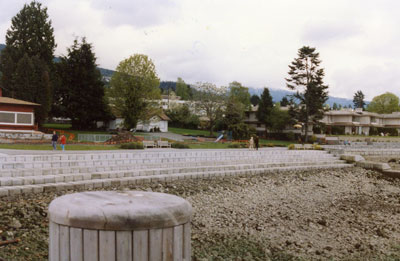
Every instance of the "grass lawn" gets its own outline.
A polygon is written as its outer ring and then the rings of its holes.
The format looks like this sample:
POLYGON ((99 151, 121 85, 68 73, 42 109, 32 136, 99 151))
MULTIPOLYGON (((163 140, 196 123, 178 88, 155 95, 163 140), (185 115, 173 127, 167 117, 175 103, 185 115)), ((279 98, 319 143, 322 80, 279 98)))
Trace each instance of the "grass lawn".
MULTIPOLYGON (((50 143, 48 144, 0 144, 0 149, 11 149, 30 150, 51 150, 53 149, 50 143)), ((73 144, 67 144, 65 148, 66 148, 67 151, 90 150, 115 150, 119 149, 119 146, 115 145, 93 145, 73 144)), ((61 149, 59 145, 57 147, 61 152, 61 149)))
MULTIPOLYGON (((168 127, 168 131, 172 133, 184 135, 200 136, 198 135, 205 136, 209 136, 209 131, 205 130, 197 130, 187 129, 171 127, 168 127)), ((214 132, 213 135, 215 137, 217 137, 218 133, 216 132, 214 132)))

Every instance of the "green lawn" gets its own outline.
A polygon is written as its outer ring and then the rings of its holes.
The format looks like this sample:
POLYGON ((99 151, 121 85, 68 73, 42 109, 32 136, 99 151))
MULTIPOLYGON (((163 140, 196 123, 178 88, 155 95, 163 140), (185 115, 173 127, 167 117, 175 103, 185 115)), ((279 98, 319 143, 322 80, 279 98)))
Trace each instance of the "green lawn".
MULTIPOLYGON (((53 149, 49 141, 49 144, 0 144, 0 149, 11 149, 30 150, 51 150, 53 149)), ((120 148, 116 145, 93 145, 73 144, 67 144, 65 148, 66 148, 67 151, 90 150, 116 150, 120 148)), ((61 149, 59 145, 58 144, 57 149, 61 151, 61 149)))
MULTIPOLYGON (((185 135, 200 136, 198 135, 205 136, 209 136, 209 131, 205 130, 197 130, 187 129, 171 127, 168 127, 168 130, 169 132, 178 134, 185 135)), ((218 133, 216 132, 214 132, 213 135, 215 137, 217 137, 218 133)))
POLYGON ((56 129, 65 129, 63 130, 69 129, 73 126, 70 124, 53 123, 46 123, 42 125, 44 126, 43 127, 47 128, 56 129))

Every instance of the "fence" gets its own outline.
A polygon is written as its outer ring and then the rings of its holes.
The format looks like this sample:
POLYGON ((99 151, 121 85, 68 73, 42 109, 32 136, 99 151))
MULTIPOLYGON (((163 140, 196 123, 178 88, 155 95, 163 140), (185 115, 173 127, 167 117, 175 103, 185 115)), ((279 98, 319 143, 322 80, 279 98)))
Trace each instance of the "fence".
POLYGON ((105 134, 78 134, 78 141, 96 142, 105 142, 113 137, 111 136, 113 135, 105 134))

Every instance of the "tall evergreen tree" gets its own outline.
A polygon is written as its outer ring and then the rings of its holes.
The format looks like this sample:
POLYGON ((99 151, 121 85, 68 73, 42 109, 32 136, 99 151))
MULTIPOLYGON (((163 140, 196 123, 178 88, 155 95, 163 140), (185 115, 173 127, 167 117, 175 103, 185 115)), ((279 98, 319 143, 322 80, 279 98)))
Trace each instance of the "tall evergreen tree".
POLYGON ((323 117, 323 106, 328 98, 328 86, 323 83, 324 71, 325 70, 319 67, 321 61, 319 58, 319 53, 315 52, 315 48, 304 46, 298 50, 298 56, 289 66, 290 69, 288 73, 290 77, 286 78, 287 86, 290 90, 296 90, 296 92, 293 96, 298 102, 297 106, 293 106, 292 109, 296 116, 296 119, 304 123, 305 131, 305 141, 308 142, 308 136, 309 124, 311 121, 316 122, 323 117))
POLYGON ((268 88, 264 88, 259 104, 256 116, 259 121, 265 125, 265 130, 266 136, 268 131, 268 130, 272 125, 272 121, 271 117, 272 111, 274 106, 273 101, 268 88))
POLYGON ((252 95, 250 99, 250 101, 253 106, 257 106, 258 105, 260 101, 260 97, 257 95, 252 95))
POLYGON ((33 1, 29 4, 25 4, 19 13, 12 18, 11 25, 6 34, 6 46, 0 57, 0 69, 3 73, 1 79, 1 85, 4 90, 4 95, 41 104, 42 106, 35 111, 36 120, 41 124, 47 116, 51 101, 51 70, 53 66, 53 55, 56 46, 53 33, 53 29, 47 13, 47 8, 43 7, 39 2, 33 1), (22 75, 25 78, 20 80, 18 75, 22 75), (24 66, 28 66, 25 73, 24 66), (22 84, 27 82, 28 80, 30 84, 22 84))
POLYGON ((280 106, 284 107, 289 105, 289 101, 286 96, 284 96, 281 101, 280 104, 280 106))
POLYGON ((364 100, 365 96, 361 90, 359 90, 354 94, 353 99, 354 108, 360 108, 364 109, 365 104, 364 100))
POLYGON ((92 45, 86 42, 85 37, 80 44, 76 39, 73 45, 69 48, 67 56, 61 58, 60 68, 62 73, 60 74, 61 84, 57 93, 64 95, 57 97, 58 105, 63 108, 59 110, 64 112, 64 116, 71 118, 73 128, 78 129, 87 129, 95 127, 96 121, 105 120, 105 116, 108 116, 107 106, 105 102, 104 91, 104 84, 102 80, 100 72, 97 68, 95 55, 92 50, 92 45))

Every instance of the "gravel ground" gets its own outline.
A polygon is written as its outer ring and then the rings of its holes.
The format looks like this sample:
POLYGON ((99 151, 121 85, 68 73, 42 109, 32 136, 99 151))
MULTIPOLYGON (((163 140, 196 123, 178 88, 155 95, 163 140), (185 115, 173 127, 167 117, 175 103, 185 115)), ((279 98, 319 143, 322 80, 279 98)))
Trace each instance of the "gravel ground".
MULTIPOLYGON (((378 172, 356 168, 339 170, 301 171, 248 177, 204 180, 178 181, 173 183, 136 186, 129 189, 165 192, 182 196, 192 203, 194 210, 192 225, 192 248, 193 260, 400 260, 400 180, 383 179, 378 172)), ((0 241, 19 238, 21 242, 0 246, 0 260, 46 260, 48 248, 48 231, 47 208, 50 201, 59 195, 52 193, 20 197, 0 202, 0 241)))

